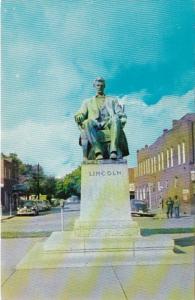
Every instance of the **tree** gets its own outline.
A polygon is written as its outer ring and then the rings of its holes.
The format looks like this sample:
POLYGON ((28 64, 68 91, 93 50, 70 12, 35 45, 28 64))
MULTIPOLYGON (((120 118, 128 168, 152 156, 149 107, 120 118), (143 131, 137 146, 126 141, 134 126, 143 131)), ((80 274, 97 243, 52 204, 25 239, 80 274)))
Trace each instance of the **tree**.
POLYGON ((64 186, 64 180, 62 179, 57 179, 56 182, 56 191, 55 196, 58 198, 66 199, 64 198, 66 198, 64 186))
POLYGON ((79 167, 72 172, 73 173, 68 174, 62 179, 58 179, 56 185, 56 196, 60 198, 64 198, 65 199, 71 196, 71 195, 75 195, 80 196, 81 180, 81 168, 79 167))
POLYGON ((4 158, 11 159, 15 166, 16 170, 18 170, 17 173, 18 171, 19 175, 23 173, 21 172, 24 172, 25 168, 25 166, 21 159, 19 159, 18 155, 15 153, 9 153, 9 155, 4 155, 6 154, 1 153, 1 156, 4 158))
POLYGON ((43 169, 39 164, 32 166, 32 173, 30 174, 29 183, 30 188, 30 192, 36 195, 38 199, 41 192, 43 195, 43 182, 45 177, 43 169))
POLYGON ((47 199, 50 201, 53 195, 54 196, 56 193, 56 181, 55 177, 51 176, 45 176, 44 180, 43 181, 43 193, 47 195, 47 199))

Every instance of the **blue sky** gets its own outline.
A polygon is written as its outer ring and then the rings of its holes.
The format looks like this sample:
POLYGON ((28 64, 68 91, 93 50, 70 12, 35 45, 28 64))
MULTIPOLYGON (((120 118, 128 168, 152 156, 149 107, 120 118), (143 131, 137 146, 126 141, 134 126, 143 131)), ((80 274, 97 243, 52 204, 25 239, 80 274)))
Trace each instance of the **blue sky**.
POLYGON ((74 123, 73 115, 79 108, 83 100, 90 97, 94 94, 92 83, 97 76, 102 76, 106 79, 107 85, 106 93, 118 96, 126 105, 126 111, 128 118, 126 129, 131 156, 128 160, 131 166, 136 165, 136 150, 147 144, 152 143, 161 133, 164 127, 171 128, 171 120, 179 118, 188 112, 194 111, 193 21, 193 0, 144 0, 76 1, 44 0, 40 1, 14 0, 3 0, 2 5, 2 61, 3 65, 2 72, 2 136, 3 140, 2 149, 5 153, 16 152, 24 161, 32 163, 41 163, 47 173, 60 176, 78 166, 82 159, 81 150, 78 144, 79 131, 74 123))

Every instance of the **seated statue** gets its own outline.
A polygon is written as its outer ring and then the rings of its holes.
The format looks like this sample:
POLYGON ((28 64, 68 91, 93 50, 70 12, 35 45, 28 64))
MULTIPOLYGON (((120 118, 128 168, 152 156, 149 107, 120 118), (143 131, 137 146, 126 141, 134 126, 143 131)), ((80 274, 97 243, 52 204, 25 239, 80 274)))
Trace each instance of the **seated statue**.
POLYGON ((105 80, 101 77, 94 80, 94 86, 96 89, 96 96, 91 99, 85 101, 82 106, 79 112, 75 116, 75 121, 79 126, 81 134, 80 139, 80 144, 83 149, 83 160, 88 160, 115 159, 122 158, 129 155, 128 146, 125 134, 123 130, 127 118, 124 112, 124 108, 118 101, 116 97, 105 96, 104 92, 105 86, 105 80))

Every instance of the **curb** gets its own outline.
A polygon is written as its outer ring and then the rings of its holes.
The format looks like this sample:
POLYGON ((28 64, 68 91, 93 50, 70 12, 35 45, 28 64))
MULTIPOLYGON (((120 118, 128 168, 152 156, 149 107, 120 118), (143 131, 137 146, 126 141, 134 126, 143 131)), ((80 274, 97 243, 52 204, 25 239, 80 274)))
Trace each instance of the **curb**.
POLYGON ((5 220, 10 219, 16 216, 14 215, 10 215, 12 216, 1 216, 1 222, 3 222, 5 220))

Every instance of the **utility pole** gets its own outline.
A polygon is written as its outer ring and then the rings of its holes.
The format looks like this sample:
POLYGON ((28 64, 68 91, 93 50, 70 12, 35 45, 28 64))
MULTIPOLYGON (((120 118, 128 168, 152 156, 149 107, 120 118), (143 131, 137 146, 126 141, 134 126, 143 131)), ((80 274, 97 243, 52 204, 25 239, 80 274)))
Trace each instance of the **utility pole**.
POLYGON ((38 162, 37 169, 37 197, 39 200, 40 192, 40 183, 39 178, 40 180, 39 176, 40 178, 40 166, 38 162))

